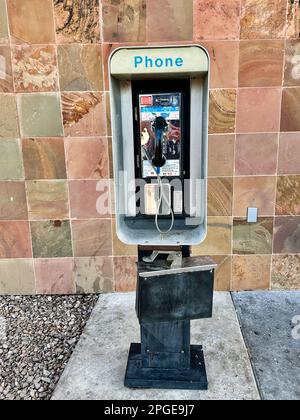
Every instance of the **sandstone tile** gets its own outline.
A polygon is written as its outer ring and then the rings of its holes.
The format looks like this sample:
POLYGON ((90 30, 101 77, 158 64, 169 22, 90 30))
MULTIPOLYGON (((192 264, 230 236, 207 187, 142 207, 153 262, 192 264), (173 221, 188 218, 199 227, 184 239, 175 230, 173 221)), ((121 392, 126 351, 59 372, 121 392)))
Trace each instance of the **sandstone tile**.
POLYGON ((281 133, 280 136, 279 147, 279 151, 278 174, 300 174, 300 133, 281 133))
POLYGON ((241 39, 273 39, 284 38, 286 33, 286 26, 287 0, 242 0, 241 27, 241 39))
POLYGON ((0 94, 0 107, 1 111, 0 116, 0 138, 19 138, 19 130, 17 110, 15 97, 13 95, 5 94, 0 94))
POLYGON ((137 42, 146 41, 146 0, 122 0, 118 1, 110 0, 102 0, 103 35, 104 42, 137 42))
POLYGON ((297 39, 293 40, 286 40, 285 58, 284 81, 284 86, 289 86, 293 87, 300 86, 300 40, 297 39))
POLYGON ((59 137, 64 135, 63 130, 59 95, 55 93, 37 93, 33 94, 23 94, 18 97, 18 105, 22 137, 59 137))
POLYGON ((19 180, 24 179, 24 172, 22 160, 22 156, 20 144, 20 141, 16 139, 0 139, 0 180, 19 180))
POLYGON ((109 92, 105 92, 106 102, 106 111, 107 129, 107 136, 112 136, 111 119, 110 99, 110 94, 109 92))
POLYGON ((274 255, 273 258, 272 268, 271 285, 272 289, 277 290, 299 290, 300 286, 300 254, 298 255, 274 255))
POLYGON ((0 220, 27 220, 28 216, 26 200, 25 186, 25 182, 5 181, 0 181, 0 220))
POLYGON ((280 123, 281 90, 281 88, 255 88, 239 89, 238 93, 237 110, 237 133, 271 132, 278 132, 280 123))
MULTIPOLYGON (((109 84, 109 71, 108 67, 110 55, 112 54, 112 52, 119 48, 127 46, 132 46, 133 44, 132 42, 115 42, 111 43, 105 42, 102 46, 102 51, 103 67, 104 73, 103 71, 104 83, 104 88, 107 93, 110 89, 109 84)), ((149 44, 144 41, 145 42, 139 42, 135 41, 134 46, 144 46, 144 47, 148 45, 149 44)))
POLYGON ((6 0, 0 0, 0 42, 1 44, 5 44, 9 42, 8 26, 7 17, 6 0))
POLYGON ((230 133, 235 133, 236 111, 236 89, 217 89, 210 92, 210 100, 209 123, 209 134, 230 133))
POLYGON ((211 88, 238 88, 239 50, 239 41, 205 41, 200 43, 208 50, 211 60, 211 77, 210 84, 211 88))
POLYGON ((110 88, 109 83, 109 58, 112 52, 118 48, 125 45, 118 43, 104 43, 102 46, 102 51, 103 67, 104 87, 105 91, 109 91, 110 88))
POLYGON ((233 178, 227 178, 208 178, 208 216, 232 216, 233 187, 233 178))
POLYGON ((272 254, 273 225, 273 218, 259 218, 258 223, 249 223, 243 219, 235 219, 233 223, 233 254, 272 254))
POLYGON ((99 8, 99 0, 76 0, 69 1, 61 0, 53 0, 57 40, 58 44, 75 43, 82 43, 86 44, 91 43, 96 43, 100 42, 100 28, 99 21, 100 23, 99 8))
POLYGON ((300 175, 294 175, 296 176, 289 175, 291 176, 278 176, 277 187, 276 210, 276 215, 300 215, 300 175))
POLYGON ((114 179, 114 175, 113 158, 113 151, 112 138, 108 138, 108 144, 109 162, 109 178, 113 180, 114 179))
POLYGON ((23 139, 22 142, 23 157, 25 172, 25 176, 27 180, 52 179, 66 179, 66 167, 64 146, 64 142, 63 138, 31 138, 29 139, 23 139))
POLYGON ((268 256, 251 255, 249 256, 234 256, 233 259, 232 289, 233 291, 264 290, 269 289, 270 285, 271 257, 272 256, 268 256))
POLYGON ((34 221, 30 222, 32 239, 33 251, 34 258, 49 258, 72 257, 72 248, 70 222, 68 221, 53 220, 51 221, 34 221))
POLYGON ((60 219, 67 219, 69 216, 68 193, 68 186, 66 181, 52 181, 44 180, 42 181, 27 181, 26 185, 28 202, 29 218, 31 220, 60 219))
POLYGON ((35 267, 36 281, 36 294, 61 295, 67 295, 75 293, 75 283, 73 277, 73 258, 65 258, 63 259, 38 259, 34 260, 35 267))
POLYGON ((233 216, 236 217, 246 217, 248 207, 258 207, 259 216, 274 216, 276 189, 276 177, 270 176, 250 176, 248 177, 238 177, 234 178, 234 193, 233 216))
POLYGON ((261 133, 259 134, 244 134, 237 135, 235 153, 235 175, 275 175, 277 168, 278 140, 278 133, 261 133))
POLYGON ((73 45, 58 45, 58 61, 59 65, 60 87, 61 91, 103 91, 102 59, 102 50, 100 45, 85 44, 87 45, 71 44, 73 45))
POLYGON ((300 86, 295 88, 284 88, 283 91, 282 101, 281 120, 281 127, 280 131, 285 132, 289 132, 300 131, 300 116, 299 112, 300 90, 300 86))
POLYGON ((101 179, 109 177, 109 164, 108 141, 106 138, 68 138, 65 140, 66 148, 68 174, 70 179, 101 179))
POLYGON ((282 86, 283 65, 284 51, 284 41, 278 40, 252 40, 248 41, 240 41, 239 74, 239 87, 257 87, 278 86, 282 86))
MULTIPOLYGON (((8 93, 14 91, 12 72, 11 55, 11 51, 9 46, 1 46, 0 44, 0 92, 8 93)), ((0 24, 1 26, 1 21, 0 24)))
POLYGON ((76 292, 80 294, 99 293, 109 293, 115 291, 113 271, 113 257, 91 257, 89 258, 75 258, 74 274, 76 285, 76 292))
POLYGON ((127 256, 123 257, 114 257, 114 273, 116 292, 127 292, 136 290, 137 272, 137 268, 136 264, 137 260, 137 257, 130 257, 127 256))
POLYGON ((208 172, 209 176, 232 176, 234 169, 234 151, 235 135, 210 135, 209 138, 208 164, 208 172))
POLYGON ((0 279, 0 295, 31 295, 35 294, 35 277, 34 272, 33 263, 32 259, 11 259, 9 260, 0 260, 0 270, 1 274, 0 279))
POLYGON ((71 217, 73 219, 107 218, 111 216, 111 205, 110 182, 109 180, 93 181, 95 180, 83 180, 81 181, 70 181, 69 184, 70 195, 71 217))
POLYGON ((113 224, 113 231, 112 236, 113 234, 112 240, 113 238, 113 255, 116 256, 136 256, 137 254, 137 246, 131 245, 127 245, 120 241, 117 235, 116 230, 116 222, 114 218, 112 222, 113 224))
POLYGON ((23 221, 19 221, 15 222, 6 221, 4 222, 0 222, 0 259, 19 258, 32 258, 30 231, 28 222, 23 221))
POLYGON ((216 291, 230 291, 231 282, 232 266, 232 257, 230 256, 212 256, 213 260, 218 264, 218 266, 215 272, 215 287, 214 287, 216 291))
POLYGON ((111 220, 73 220, 72 223, 73 239, 74 253, 75 257, 107 256, 112 256, 112 239, 111 220))
POLYGON ((87 92, 83 93, 77 92, 79 93, 63 93, 62 97, 63 117, 66 136, 76 137, 97 136, 106 136, 106 121, 105 100, 104 93, 95 92, 93 93, 87 92))
POLYGON ((273 252, 276 254, 289 254, 287 253, 295 254, 300 253, 300 216, 279 216, 275 217, 274 238, 274 248, 273 252))
POLYGON ((193 0, 147 0, 147 20, 148 40, 151 42, 164 41, 162 42, 171 41, 192 41, 193 37, 193 0))
POLYGON ((52 0, 8 0, 7 3, 9 23, 12 42, 16 44, 42 44, 55 43, 54 22, 52 0))
POLYGON ((240 0, 221 0, 216 2, 215 0, 196 0, 194 8, 194 36, 196 40, 210 39, 211 40, 239 40, 240 11, 240 0))
POLYGON ((232 257, 229 255, 223 256, 225 255, 212 255, 214 256, 209 256, 218 266, 215 272, 214 282, 215 282, 214 286, 214 290, 217 291, 230 291, 231 280, 232 264, 232 257))
POLYGON ((214 255, 228 255, 232 253, 232 217, 226 217, 208 217, 208 232, 207 236, 205 240, 201 245, 192 247, 192 251, 193 255, 197 256, 214 255))
POLYGON ((58 70, 57 65, 56 50, 53 45, 39 46, 18 45, 13 48, 13 63, 14 79, 16 92, 50 92, 59 90, 58 81, 58 70))

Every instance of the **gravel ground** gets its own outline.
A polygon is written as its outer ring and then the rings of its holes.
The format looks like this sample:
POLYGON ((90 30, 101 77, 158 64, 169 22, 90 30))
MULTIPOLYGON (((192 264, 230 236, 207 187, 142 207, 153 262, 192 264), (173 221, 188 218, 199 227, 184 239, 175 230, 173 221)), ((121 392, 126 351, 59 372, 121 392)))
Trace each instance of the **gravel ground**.
POLYGON ((94 306, 99 296, 91 295, 86 296, 59 296, 53 297, 39 296, 17 297, 0 297, 0 400, 46 400, 50 399, 53 391, 75 347, 94 306))

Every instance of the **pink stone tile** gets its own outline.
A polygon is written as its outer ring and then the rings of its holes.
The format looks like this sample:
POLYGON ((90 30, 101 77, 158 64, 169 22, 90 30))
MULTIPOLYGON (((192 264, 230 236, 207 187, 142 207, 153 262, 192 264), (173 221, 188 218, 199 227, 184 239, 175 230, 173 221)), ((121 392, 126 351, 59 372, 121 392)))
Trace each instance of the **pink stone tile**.
POLYGON ((98 181, 90 180, 84 181, 69 181, 71 214, 71 218, 77 219, 100 218, 102 217, 106 218, 111 216, 111 205, 110 182, 109 180, 102 180, 98 181))
POLYGON ((239 74, 239 87, 257 87, 278 86, 282 86, 284 49, 284 40, 252 40, 248 41, 240 41, 239 74))
POLYGON ((9 0, 7 2, 8 16, 12 43, 17 44, 44 44, 55 43, 54 21, 52 0, 9 0))
POLYGON ((239 40, 240 10, 240 0, 196 0, 194 4, 194 36, 196 40, 201 40, 205 39, 214 40, 239 40))
POLYGON ((74 253, 75 257, 108 256, 112 256, 112 231, 111 220, 72 220, 73 243, 74 253))
POLYGON ((164 42, 169 41, 192 41, 193 35, 193 0, 147 0, 147 17, 148 37, 148 41, 160 41, 164 42))
POLYGON ((278 173, 281 174, 296 174, 294 175, 300 174, 300 133, 281 133, 280 138, 279 146, 279 150, 278 173))
POLYGON ((98 92, 72 92, 70 93, 62 93, 61 97, 62 101, 62 107, 64 127, 66 136, 76 137, 97 136, 106 136, 106 120, 105 97, 104 93, 98 92))
POLYGON ((247 88, 243 89, 239 89, 238 93, 237 108, 237 133, 270 132, 279 132, 280 123, 281 88, 247 88))
POLYGON ((235 164, 235 171, 236 175, 275 175, 277 166, 278 136, 278 134, 268 133, 264 133, 260 134, 251 134, 237 135, 236 143, 235 164))
POLYGON ((29 223, 24 221, 10 222, 5 221, 0 223, 0 258, 32 258, 32 253, 31 244, 29 223))
POLYGON ((65 258, 67 259, 37 259, 34 261, 35 265, 36 281, 36 288, 37 294, 64 295, 71 294, 75 294, 75 282, 73 278, 73 259, 65 258))
POLYGON ((108 140, 105 138, 80 138, 82 139, 67 138, 65 141, 66 146, 67 164, 69 179, 97 179, 108 178, 109 174, 109 161, 108 140))
POLYGON ((136 287, 137 273, 136 260, 138 259, 135 257, 114 257, 114 273, 116 288, 116 292, 125 292, 134 291, 136 287))
POLYGON ((235 177, 234 182, 234 194, 233 217, 246 217, 247 213, 247 208, 252 207, 257 207, 259 212, 259 216, 273 216, 275 212, 276 184, 276 176, 256 176, 254 177, 251 176, 247 177, 235 177))
POLYGON ((300 91, 300 87, 294 87, 290 88, 283 88, 282 98, 281 119, 281 125, 280 132, 293 132, 300 131, 300 116, 299 111, 300 91))
POLYGON ((300 254, 300 216, 282 216, 278 217, 275 217, 274 238, 274 254, 300 254))
POLYGON ((22 144, 23 160, 26 180, 58 179, 66 179, 66 163, 64 145, 64 138, 27 138, 22 140, 22 144))
POLYGON ((25 186, 25 182, 0 181, 0 220, 28 220, 28 214, 26 198, 25 186))
POLYGON ((75 293, 75 282, 73 278, 73 258, 65 258, 63 259, 43 259, 34 261, 35 266, 36 284, 36 290, 37 294, 46 295, 67 295, 75 293))
POLYGON ((238 78, 239 56, 239 43, 236 41, 206 41, 200 43, 208 50, 211 60, 211 80, 210 82, 211 88, 236 88, 238 85, 238 78))
POLYGON ((209 138, 208 168, 208 172, 209 176, 232 176, 234 169, 234 155, 235 135, 210 135, 209 138))

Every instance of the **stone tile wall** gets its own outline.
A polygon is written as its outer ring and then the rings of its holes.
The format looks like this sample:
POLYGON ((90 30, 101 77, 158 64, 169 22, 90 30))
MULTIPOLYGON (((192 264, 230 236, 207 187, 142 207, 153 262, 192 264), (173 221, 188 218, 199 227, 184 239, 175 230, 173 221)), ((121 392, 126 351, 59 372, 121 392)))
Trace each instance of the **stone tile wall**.
POLYGON ((199 43, 208 49, 212 64, 210 100, 209 149, 208 237, 203 244, 192 249, 194 255, 212 255, 219 265, 216 278, 216 289, 221 290, 300 288, 300 75, 299 0, 0 0, 0 294, 58 293, 127 291, 135 288, 136 247, 124 246, 116 236, 112 209, 104 216, 96 212, 96 200, 111 200, 112 180, 112 162, 107 61, 111 51, 122 45, 138 45, 199 43), (250 206, 260 207, 258 224, 246 224, 246 209, 250 206))

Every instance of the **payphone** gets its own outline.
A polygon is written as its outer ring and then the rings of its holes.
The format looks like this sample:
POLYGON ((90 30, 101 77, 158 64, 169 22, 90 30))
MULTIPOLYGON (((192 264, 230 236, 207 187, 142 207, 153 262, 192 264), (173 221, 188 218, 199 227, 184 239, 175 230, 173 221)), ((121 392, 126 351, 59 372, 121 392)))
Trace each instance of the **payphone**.
POLYGON ((204 48, 196 45, 186 46, 122 47, 112 53, 109 62, 110 86, 117 234, 122 243, 139 245, 138 275, 136 309, 141 326, 141 343, 131 345, 125 381, 127 387, 207 389, 207 381, 202 346, 190 346, 190 320, 212 316, 212 303, 215 263, 209 258, 195 258, 190 256, 189 246, 199 244, 206 238, 207 226, 207 164, 209 77, 210 63, 208 54, 204 48))
POLYGON ((189 159, 185 159, 189 149, 189 135, 190 87, 188 79, 173 81, 159 80, 143 82, 138 81, 132 82, 133 100, 133 109, 135 145, 135 178, 144 180, 144 193, 139 204, 140 212, 134 216, 140 218, 155 216, 155 227, 160 234, 165 235, 171 232, 176 222, 183 219, 184 213, 184 178, 189 179, 189 159), (162 218, 169 220, 169 226, 163 230, 159 225, 162 218))

